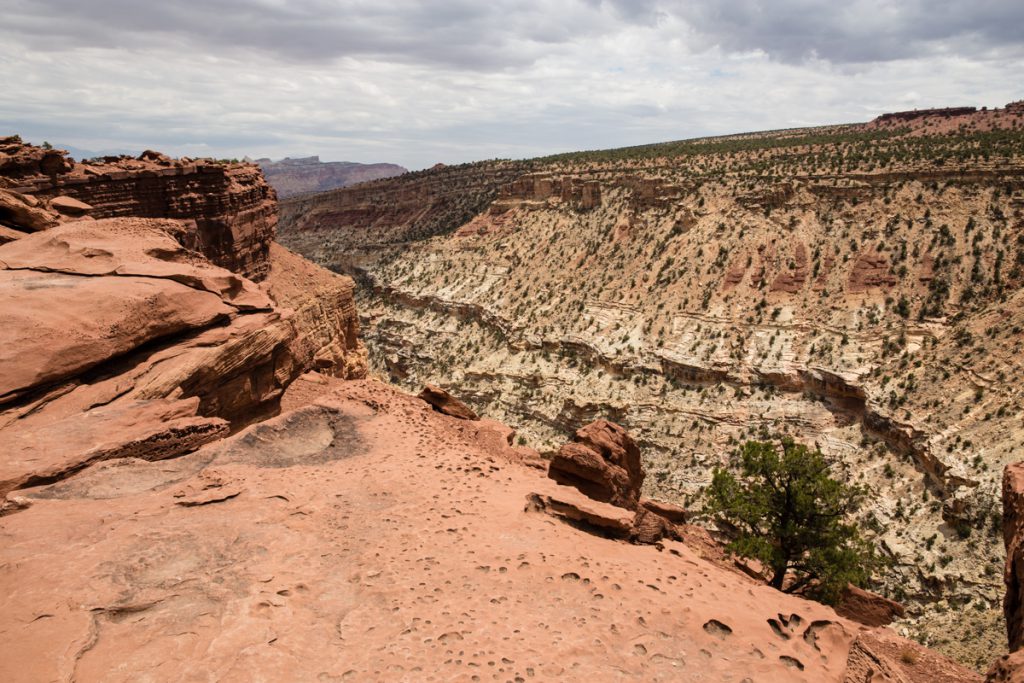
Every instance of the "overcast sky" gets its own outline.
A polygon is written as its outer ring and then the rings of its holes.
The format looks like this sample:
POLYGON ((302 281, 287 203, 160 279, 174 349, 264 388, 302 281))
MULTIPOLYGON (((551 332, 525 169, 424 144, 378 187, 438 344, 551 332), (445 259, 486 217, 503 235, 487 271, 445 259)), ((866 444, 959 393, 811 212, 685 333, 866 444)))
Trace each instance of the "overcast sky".
POLYGON ((764 129, 867 120, 885 111, 952 105, 999 106, 1024 96, 1024 1, 1020 0, 688 0, 59 0, 0 0, 0 135, 15 131, 31 142, 47 141, 92 150, 153 148, 176 155, 239 157, 320 155, 323 160, 386 161, 414 168, 495 157, 520 157, 764 129))

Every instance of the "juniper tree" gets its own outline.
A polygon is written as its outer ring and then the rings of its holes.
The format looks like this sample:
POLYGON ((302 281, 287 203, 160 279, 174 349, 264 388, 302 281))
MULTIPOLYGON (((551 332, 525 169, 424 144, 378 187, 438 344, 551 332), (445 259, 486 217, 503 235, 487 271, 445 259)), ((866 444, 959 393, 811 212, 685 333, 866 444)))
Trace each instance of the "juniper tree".
POLYGON ((834 602, 848 583, 864 585, 881 562, 872 545, 864 539, 850 518, 859 508, 866 493, 864 487, 848 485, 833 479, 821 451, 811 450, 787 436, 765 441, 748 440, 736 451, 739 467, 739 477, 727 469, 715 468, 711 484, 704 490, 705 511, 735 530, 734 538, 726 548, 735 555, 760 561, 771 573, 770 585, 786 592, 806 591, 826 602, 834 602))

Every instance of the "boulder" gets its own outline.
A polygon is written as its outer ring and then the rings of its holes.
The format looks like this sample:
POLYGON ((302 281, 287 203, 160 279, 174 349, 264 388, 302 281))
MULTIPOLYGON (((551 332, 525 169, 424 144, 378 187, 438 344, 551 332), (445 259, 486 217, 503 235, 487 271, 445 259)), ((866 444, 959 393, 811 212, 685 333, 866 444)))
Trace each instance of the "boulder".
POLYGON ((0 224, 12 228, 23 231, 34 232, 48 229, 58 224, 58 216, 54 213, 38 207, 38 202, 34 205, 27 200, 28 196, 14 192, 0 189, 0 224))
POLYGON ((419 394, 419 398, 427 402, 437 411, 456 418, 466 420, 475 420, 479 419, 477 414, 462 402, 445 390, 433 385, 427 384, 419 394))
POLYGON ((638 447, 623 427, 606 420, 598 420, 576 431, 575 441, 564 445, 550 462, 549 477, 561 484, 576 487, 591 498, 634 510, 638 508, 640 491, 644 478, 638 447))
POLYGON ((838 614, 868 626, 885 626, 906 615, 903 605, 885 597, 850 584, 844 591, 836 608, 838 614))
POLYGON ((639 501, 641 506, 675 524, 682 524, 686 523, 689 517, 689 512, 683 507, 664 501, 643 498, 639 501))
POLYGON ((68 196, 57 196, 50 200, 51 207, 62 214, 70 216, 79 216, 84 215, 92 211, 93 207, 86 203, 68 196))

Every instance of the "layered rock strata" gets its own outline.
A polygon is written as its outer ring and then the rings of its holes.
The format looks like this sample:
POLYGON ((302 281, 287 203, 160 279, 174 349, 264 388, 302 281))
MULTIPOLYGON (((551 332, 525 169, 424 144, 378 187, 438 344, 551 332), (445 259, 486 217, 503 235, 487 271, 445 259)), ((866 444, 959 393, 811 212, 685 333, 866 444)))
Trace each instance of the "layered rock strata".
MULTIPOLYGON (((1024 325, 1024 135, 1018 108, 930 115, 887 124, 784 131, 565 155, 520 163, 519 173, 463 224, 440 223, 417 239, 398 181, 378 181, 372 194, 311 196, 283 214, 281 238, 318 263, 359 277, 362 314, 374 371, 409 389, 440 382, 475 410, 513 425, 532 447, 553 455, 578 426, 603 416, 642 438, 647 493, 685 504, 707 484, 712 468, 726 463, 737 442, 779 429, 823 450, 839 476, 870 486, 874 492, 860 522, 894 563, 874 588, 908 607, 900 628, 984 668, 1002 645, 1002 545, 998 520, 1000 471, 1021 456, 1024 325), (950 613, 967 612, 972 622, 964 639, 950 636, 950 613)), ((431 197, 440 194, 448 181, 439 170, 416 176, 431 197)))
POLYGON ((0 496, 39 482, 58 480, 92 463, 117 458, 163 459, 194 450, 200 445, 277 412, 283 389, 296 377, 314 366, 349 378, 365 375, 365 353, 358 339, 350 280, 328 273, 281 249, 273 253, 269 293, 252 281, 211 264, 203 256, 184 247, 173 237, 189 227, 180 221, 130 218, 72 222, 19 238, 0 247, 0 436, 8 447, 0 464, 0 496), (300 280, 286 284, 288 273, 300 280))
MULTIPOLYGON (((84 203, 93 218, 127 217, 190 219, 195 226, 185 234, 187 246, 205 254, 212 263, 257 281, 265 277, 269 269, 268 248, 275 235, 277 219, 276 196, 256 165, 223 162, 207 159, 174 159, 149 150, 138 157, 105 157, 76 164, 59 150, 47 150, 23 144, 18 138, 4 138, 0 143, 0 188, 52 204, 58 198, 64 197, 84 203)), ((4 207, 0 201, 0 223, 6 223, 4 207)))

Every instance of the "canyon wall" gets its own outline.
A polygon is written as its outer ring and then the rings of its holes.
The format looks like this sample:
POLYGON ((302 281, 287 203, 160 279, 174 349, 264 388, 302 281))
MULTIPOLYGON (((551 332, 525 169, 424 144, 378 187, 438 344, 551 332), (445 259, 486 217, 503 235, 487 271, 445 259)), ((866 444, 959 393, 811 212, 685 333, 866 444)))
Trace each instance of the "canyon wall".
POLYGON ((207 159, 172 159, 156 152, 146 152, 138 158, 110 157, 76 164, 56 150, 27 151, 17 142, 0 143, 0 153, 8 157, 5 183, 10 190, 47 200, 59 197, 69 197, 89 205, 89 215, 95 218, 126 217, 189 219, 195 223, 195 229, 189 236, 189 247, 200 251, 215 264, 258 281, 266 275, 268 268, 268 247, 275 236, 277 220, 276 196, 256 165, 220 162, 207 159), (34 165, 14 162, 40 154, 42 160, 34 165))
POLYGON ((275 199, 256 167, 244 165, 211 168, 204 162, 176 161, 148 152, 139 160, 121 158, 101 164, 75 166, 60 153, 8 140, 0 164, 10 175, 0 177, 0 330, 0 434, 9 448, 0 467, 0 508, 18 509, 20 488, 63 479, 96 462, 129 458, 157 460, 180 455, 279 412, 283 390, 299 375, 312 369, 346 379, 366 375, 366 352, 360 337, 351 280, 318 267, 272 242, 276 217, 275 199), (218 261, 238 268, 239 274, 219 265, 218 261), (178 218, 148 218, 156 212, 178 218))
POLYGON ((522 172, 525 165, 519 162, 495 161, 451 166, 440 165, 433 169, 313 195, 291 198, 281 203, 281 222, 288 227, 281 234, 287 234, 286 245, 308 257, 316 253, 318 263, 331 263, 337 267, 359 263, 379 249, 413 242, 452 231, 486 208, 498 195, 499 189, 522 172), (337 231, 337 225, 353 226, 354 231, 337 231))
MULTIPOLYGON (((435 230, 411 231, 414 202, 394 180, 375 183, 373 193, 308 196, 282 219, 281 240, 323 265, 357 276, 373 371, 407 388, 439 382, 481 413, 515 426, 524 442, 550 455, 581 424, 606 417, 635 433, 645 453, 645 494, 690 503, 741 440, 780 429, 822 449, 840 476, 869 486, 875 492, 861 522, 894 563, 875 588, 908 603, 908 617, 897 627, 982 668, 1003 648, 999 471, 1018 456, 1024 432, 1021 412, 1024 239, 1024 141, 1013 112, 978 112, 978 130, 912 129, 855 126, 743 136, 561 156, 525 163, 465 220, 434 222, 435 230), (965 615, 967 637, 952 638, 953 613, 965 615)), ((417 177, 419 197, 446 193, 451 180, 434 171, 417 177)))

